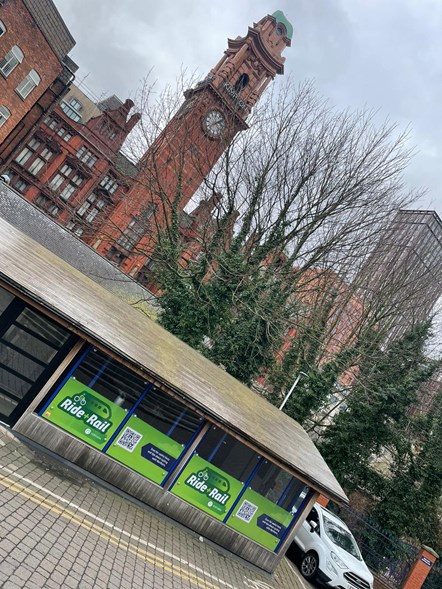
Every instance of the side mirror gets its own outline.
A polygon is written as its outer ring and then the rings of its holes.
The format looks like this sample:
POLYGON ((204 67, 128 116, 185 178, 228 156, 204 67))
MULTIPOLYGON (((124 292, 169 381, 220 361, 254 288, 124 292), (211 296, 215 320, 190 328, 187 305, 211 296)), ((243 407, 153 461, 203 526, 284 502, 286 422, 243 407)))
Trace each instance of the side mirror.
POLYGON ((311 521, 309 522, 310 528, 310 532, 313 533, 317 531, 318 526, 317 522, 313 521, 311 521))

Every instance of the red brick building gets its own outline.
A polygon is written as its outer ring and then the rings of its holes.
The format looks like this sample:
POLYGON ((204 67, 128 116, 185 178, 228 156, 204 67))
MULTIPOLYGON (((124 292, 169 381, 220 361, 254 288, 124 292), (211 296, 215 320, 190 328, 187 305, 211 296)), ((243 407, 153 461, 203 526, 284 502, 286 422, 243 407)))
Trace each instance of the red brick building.
MULTIPOLYGON (((334 359, 340 352, 349 348, 356 340, 365 318, 365 312, 363 304, 353 291, 334 271, 315 268, 302 270, 301 277, 295 278, 300 268, 293 268, 293 274, 297 286, 293 301, 294 307, 299 309, 295 324, 288 328, 282 345, 276 356, 277 361, 281 363, 296 341, 302 325, 307 326, 322 324, 323 338, 317 352, 317 360, 319 367, 334 359)), ((340 385, 349 386, 354 379, 358 366, 354 366, 341 374, 339 379, 340 385)), ((268 388, 267 376, 264 370, 262 376, 258 378, 256 383, 259 388, 268 388)))
POLYGON ((137 172, 135 165, 120 153, 121 145, 140 118, 138 114, 129 115, 134 103, 128 99, 124 104, 115 96, 95 103, 73 84, 67 93, 22 147, 16 151, 7 169, 13 187, 51 216, 86 241, 92 240, 97 228, 129 188, 137 172))
POLYGON ((76 43, 51 0, 3 0, 0 4, 0 170, 4 169, 15 151, 27 140, 35 125, 42 120, 68 88, 77 67, 67 55, 76 43))
MULTIPOLYGON (((134 104, 129 99, 123 104, 115 95, 101 102, 92 100, 73 84, 52 112, 44 116, 36 131, 23 139, 15 149, 10 148, 5 169, 12 178, 11 185, 24 196, 88 243, 130 275, 146 285, 150 279, 149 253, 154 248, 156 228, 163 226, 168 215, 168 200, 172 201, 180 185, 178 211, 182 211, 235 135, 247 127, 246 119, 269 83, 284 70, 283 50, 291 44, 293 28, 280 11, 271 16, 266 16, 248 30, 247 36, 228 41, 228 48, 221 59, 204 80, 186 92, 184 103, 137 164, 128 160, 120 151, 122 144, 139 119, 139 114, 129 114, 134 104)), ((189 241, 189 255, 196 255, 195 228, 182 226, 183 235, 189 241)), ((199 223, 209 209, 203 205, 195 213, 199 223)))
POLYGON ((95 246, 100 253, 115 262, 125 272, 135 276, 142 281, 144 276, 149 275, 149 253, 154 249, 156 229, 165 223, 170 204, 179 193, 178 209, 183 210, 202 182, 237 133, 247 128, 246 119, 266 88, 276 75, 283 73, 285 59, 282 55, 283 50, 290 45, 293 28, 279 10, 272 16, 266 16, 248 30, 247 36, 228 41, 228 48, 220 60, 204 80, 185 93, 185 102, 141 159, 138 165, 139 171, 134 185, 115 208, 97 235, 95 246), (150 218, 150 226, 146 232, 146 222, 150 218))

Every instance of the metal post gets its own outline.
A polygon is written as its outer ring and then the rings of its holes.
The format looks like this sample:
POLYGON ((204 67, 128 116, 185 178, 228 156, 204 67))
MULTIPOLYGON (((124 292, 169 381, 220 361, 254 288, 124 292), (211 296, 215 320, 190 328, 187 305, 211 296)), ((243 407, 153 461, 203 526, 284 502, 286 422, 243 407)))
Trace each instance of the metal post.
POLYGON ((302 375, 307 377, 308 375, 300 370, 293 384, 283 401, 279 408, 282 411, 286 403, 290 397, 298 383, 302 375))

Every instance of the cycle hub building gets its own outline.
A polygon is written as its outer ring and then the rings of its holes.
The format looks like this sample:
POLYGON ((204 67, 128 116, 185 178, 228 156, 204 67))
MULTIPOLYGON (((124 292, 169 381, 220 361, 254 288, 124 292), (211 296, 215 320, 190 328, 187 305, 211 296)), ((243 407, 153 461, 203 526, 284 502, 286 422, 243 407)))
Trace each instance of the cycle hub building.
POLYGON ((320 493, 341 503, 348 499, 303 427, 132 307, 4 220, 0 218, 0 421, 25 437, 118 488, 268 572, 272 572, 288 548, 299 525, 320 493))

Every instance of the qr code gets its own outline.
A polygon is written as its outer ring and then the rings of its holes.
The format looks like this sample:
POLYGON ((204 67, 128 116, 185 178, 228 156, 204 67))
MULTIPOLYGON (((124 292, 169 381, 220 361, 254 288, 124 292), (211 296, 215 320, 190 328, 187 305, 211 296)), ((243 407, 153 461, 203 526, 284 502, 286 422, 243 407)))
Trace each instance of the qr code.
POLYGON ((117 440, 116 444, 130 452, 134 452, 133 451, 143 436, 139 433, 128 427, 127 426, 118 440, 117 440))
POLYGON ((254 515, 258 508, 257 506, 253 504, 246 500, 244 500, 235 516, 248 523, 251 521, 254 515))

